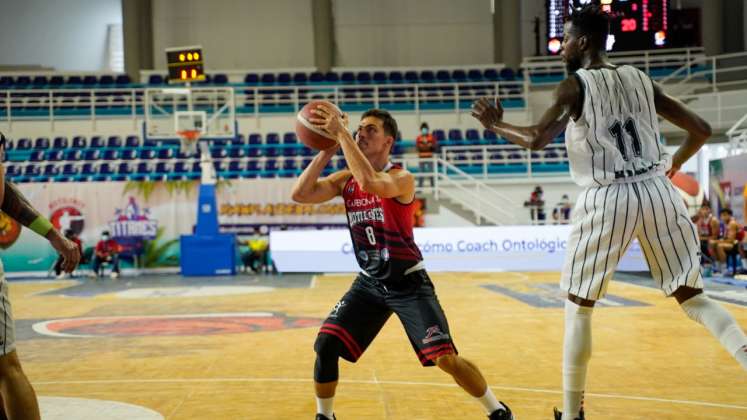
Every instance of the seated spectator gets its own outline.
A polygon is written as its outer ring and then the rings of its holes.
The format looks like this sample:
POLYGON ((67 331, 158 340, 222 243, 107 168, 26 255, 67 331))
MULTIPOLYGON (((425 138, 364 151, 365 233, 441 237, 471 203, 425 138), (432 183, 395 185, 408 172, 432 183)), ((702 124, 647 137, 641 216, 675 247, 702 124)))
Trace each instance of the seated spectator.
MULTIPOLYGON (((65 231, 65 237, 71 241, 75 243, 78 248, 81 257, 80 260, 80 264, 85 263, 83 256, 82 242, 73 230, 69 229, 65 231)), ((63 272, 62 268, 62 264, 63 260, 61 254, 56 261, 54 267, 55 274, 58 279, 66 278, 67 274, 63 272)))
POLYGON ((119 254, 121 251, 121 246, 113 239, 111 237, 108 231, 104 231, 102 234, 101 239, 96 245, 92 264, 93 274, 94 278, 99 276, 99 270, 102 264, 107 263, 112 264, 112 271, 110 276, 113 280, 120 276, 119 258, 119 254))
POLYGON ((553 210, 553 216, 554 224, 568 224, 570 220, 570 215, 572 207, 572 204, 567 194, 564 194, 561 199, 553 210))
POLYGON ((718 239, 719 231, 720 228, 718 219, 713 215, 709 203, 703 203, 697 214, 693 218, 693 222, 697 225, 701 248, 702 256, 707 257, 710 261, 714 260, 714 255, 711 255, 709 243, 718 239))
POLYGON ((269 242, 266 236, 253 236, 246 241, 246 244, 250 249, 241 256, 242 262, 245 268, 250 269, 255 273, 267 272, 271 269, 271 265, 268 261, 269 242))
POLYGON ((732 209, 725 208, 720 211, 720 217, 722 223, 719 238, 710 242, 712 255, 715 255, 717 263, 715 270, 723 274, 727 274, 727 256, 739 242, 738 235, 741 229, 733 214, 732 209))
POLYGON ((543 197, 543 191, 541 186, 536 186, 534 190, 531 194, 529 200, 524 202, 524 207, 529 208, 530 212, 530 218, 532 224, 544 224, 546 219, 545 207, 545 203, 543 197))

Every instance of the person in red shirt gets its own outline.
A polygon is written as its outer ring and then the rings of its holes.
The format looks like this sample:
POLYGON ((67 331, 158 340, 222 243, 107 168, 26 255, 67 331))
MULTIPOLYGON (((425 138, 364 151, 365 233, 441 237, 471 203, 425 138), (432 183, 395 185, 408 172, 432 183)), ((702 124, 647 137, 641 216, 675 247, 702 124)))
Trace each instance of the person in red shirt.
POLYGON ((120 275, 119 258, 118 256, 121 251, 121 246, 112 238, 107 230, 102 233, 101 239, 96 246, 92 265, 94 276, 98 276, 99 269, 104 262, 110 263, 112 266, 112 271, 110 276, 115 279, 120 275))
MULTIPOLYGON (((82 243, 73 230, 69 229, 65 233, 65 237, 71 241, 77 246, 79 253, 80 257, 80 261, 83 262, 83 256, 82 243)), ((55 275, 59 278, 63 278, 67 275, 63 271, 62 267, 64 258, 60 255, 55 263, 54 267, 55 275)))
POLYGON ((418 186, 422 188, 425 179, 428 179, 432 188, 434 185, 434 177, 430 175, 433 171, 433 165, 432 158, 437 146, 437 142, 434 136, 430 133, 428 123, 422 123, 420 127, 421 132, 416 139, 416 146, 419 157, 419 171, 421 176, 418 179, 418 186))

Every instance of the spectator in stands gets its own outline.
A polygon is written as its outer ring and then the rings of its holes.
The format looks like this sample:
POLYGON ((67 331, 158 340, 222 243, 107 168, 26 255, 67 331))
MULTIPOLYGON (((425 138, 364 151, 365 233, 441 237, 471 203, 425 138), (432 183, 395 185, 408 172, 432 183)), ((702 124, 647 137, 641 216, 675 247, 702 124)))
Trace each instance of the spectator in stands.
POLYGON ((567 194, 564 194, 561 199, 553 210, 553 216, 554 224, 568 224, 570 220, 570 215, 572 204, 567 194))
POLYGON ((710 245, 712 241, 716 241, 718 238, 720 226, 718 219, 713 215, 710 206, 707 202, 704 202, 698 212, 693 218, 693 222, 697 225, 701 247, 701 251, 702 257, 706 257, 713 261, 714 256, 710 251, 710 245))
POLYGON ((419 163, 419 171, 421 176, 418 179, 418 186, 422 188, 426 177, 429 181, 432 188, 434 185, 434 177, 431 175, 433 171, 433 164, 432 160, 433 154, 436 150, 437 144, 435 137, 430 132, 428 124, 424 122, 420 127, 421 132, 416 139, 416 146, 420 160, 419 163))
POLYGON ((544 224, 546 219, 545 207, 545 203, 543 197, 543 191, 541 186, 536 186, 534 190, 531 194, 529 200, 524 202, 524 207, 529 208, 530 212, 530 217, 532 224, 544 224))
MULTIPOLYGON (((83 255, 82 242, 78 237, 73 230, 69 229, 65 231, 65 237, 74 243, 77 247, 79 251, 80 257, 80 263, 84 263, 83 259, 83 255)), ((54 267, 55 274, 58 279, 64 278, 67 274, 62 271, 63 259, 61 254, 56 261, 54 267)))
POLYGON ((121 247, 115 240, 111 238, 109 231, 104 231, 102 234, 101 239, 96 246, 92 266, 94 278, 99 276, 99 270, 102 264, 107 263, 112 265, 111 278, 115 279, 120 276, 119 258, 119 254, 121 251, 121 247))
POLYGON ((732 210, 728 208, 723 208, 720 212, 720 216, 722 224, 721 233, 718 239, 711 241, 711 249, 712 255, 715 255, 717 261, 716 270, 724 274, 727 274, 727 256, 734 251, 735 246, 739 243, 739 232, 741 229, 733 214, 732 210))
POLYGON ((269 243, 267 239, 262 236, 254 235, 246 241, 246 245, 250 248, 247 252, 242 255, 242 262, 245 267, 252 270, 255 274, 268 271, 267 255, 268 253, 269 243))

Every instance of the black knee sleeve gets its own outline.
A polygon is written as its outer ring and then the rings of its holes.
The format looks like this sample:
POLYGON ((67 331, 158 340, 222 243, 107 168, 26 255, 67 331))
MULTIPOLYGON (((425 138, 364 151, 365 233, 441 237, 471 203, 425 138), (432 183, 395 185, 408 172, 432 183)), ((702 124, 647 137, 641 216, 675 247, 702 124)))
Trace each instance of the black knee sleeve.
POLYGON ((338 365, 341 348, 341 343, 337 338, 326 334, 320 334, 317 338, 314 348, 317 354, 314 370, 314 378, 315 382, 322 383, 332 382, 337 380, 339 376, 339 372, 338 365))

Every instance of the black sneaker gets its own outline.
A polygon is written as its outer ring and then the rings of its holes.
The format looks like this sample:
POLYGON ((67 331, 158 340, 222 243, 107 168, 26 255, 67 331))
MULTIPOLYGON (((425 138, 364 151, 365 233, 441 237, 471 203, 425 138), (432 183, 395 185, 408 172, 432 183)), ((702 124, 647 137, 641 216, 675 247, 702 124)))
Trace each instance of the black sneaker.
POLYGON ((488 417, 489 420, 515 420, 510 409, 506 404, 501 401, 501 405, 506 409, 498 409, 491 413, 488 417))
POLYGON ((320 413, 317 413, 315 420, 336 420, 336 418, 333 413, 333 417, 331 419, 320 413))
MULTIPOLYGON (((554 408, 554 420, 562 420, 562 412, 556 408, 554 408)), ((579 413, 579 417, 576 417, 575 420, 585 420, 585 416, 582 408, 579 413)))

